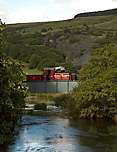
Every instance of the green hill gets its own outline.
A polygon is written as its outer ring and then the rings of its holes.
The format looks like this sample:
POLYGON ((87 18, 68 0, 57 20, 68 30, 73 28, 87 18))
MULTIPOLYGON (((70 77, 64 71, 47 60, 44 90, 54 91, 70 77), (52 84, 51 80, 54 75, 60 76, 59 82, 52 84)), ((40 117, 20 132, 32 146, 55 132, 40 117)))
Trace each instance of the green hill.
POLYGON ((7 39, 7 44, 6 51, 7 55, 8 55, 14 58, 22 61, 28 63, 30 68, 41 68, 45 66, 56 65, 64 65, 68 68, 72 67, 77 67, 77 68, 87 63, 91 50, 95 48, 101 47, 105 44, 110 43, 117 43, 117 16, 116 14, 110 15, 105 15, 101 16, 96 16, 80 17, 69 20, 51 22, 27 23, 13 24, 7 25, 5 32, 5 35, 7 39))
POLYGON ((89 12, 77 14, 74 18, 81 17, 95 16, 99 16, 112 15, 116 15, 117 13, 117 8, 108 10, 93 12, 89 12))

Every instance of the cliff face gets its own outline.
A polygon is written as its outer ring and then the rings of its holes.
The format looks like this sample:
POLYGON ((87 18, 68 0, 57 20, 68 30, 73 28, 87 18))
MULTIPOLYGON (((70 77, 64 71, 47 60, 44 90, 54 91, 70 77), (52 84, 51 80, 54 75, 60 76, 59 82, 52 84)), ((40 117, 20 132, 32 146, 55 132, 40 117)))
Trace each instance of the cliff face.
MULTIPOLYGON (((108 43, 117 43, 117 30, 116 26, 117 24, 117 15, 114 14, 116 13, 117 9, 115 9, 108 12, 112 12, 108 15, 105 15, 108 11, 103 12, 103 15, 99 16, 93 15, 97 13, 94 12, 92 16, 90 13, 89 13, 80 14, 75 16, 75 19, 68 20, 64 21, 53 22, 35 23, 17 24, 7 25, 7 27, 5 33, 7 39, 7 43, 6 52, 9 56, 13 56, 12 57, 23 61, 29 63, 29 65, 33 64, 34 66, 32 68, 38 67, 49 66, 50 64, 54 64, 58 65, 59 64, 63 65, 72 66, 71 65, 76 67, 81 66, 87 63, 90 53, 93 49, 100 47, 108 43)), ((101 11, 98 15, 102 13, 101 11)))

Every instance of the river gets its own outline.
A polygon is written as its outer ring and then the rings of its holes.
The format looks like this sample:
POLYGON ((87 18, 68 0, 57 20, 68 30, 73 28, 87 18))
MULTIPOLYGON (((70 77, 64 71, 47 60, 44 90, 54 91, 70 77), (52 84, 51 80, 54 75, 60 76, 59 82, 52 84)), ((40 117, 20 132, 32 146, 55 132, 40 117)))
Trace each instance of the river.
POLYGON ((59 116, 34 116, 24 115, 21 121, 21 125, 19 129, 19 132, 13 137, 12 142, 9 146, 8 148, 8 152, 117 152, 117 125, 115 125, 109 122, 105 121, 100 121, 96 122, 94 121, 84 120, 72 121, 67 118, 62 118, 59 116))

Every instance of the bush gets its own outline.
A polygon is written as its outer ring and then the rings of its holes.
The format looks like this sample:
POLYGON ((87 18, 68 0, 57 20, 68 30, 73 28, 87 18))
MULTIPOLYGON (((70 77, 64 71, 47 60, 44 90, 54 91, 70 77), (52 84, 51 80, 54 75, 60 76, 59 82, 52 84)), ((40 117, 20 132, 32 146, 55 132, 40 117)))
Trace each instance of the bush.
POLYGON ((73 105, 72 107, 72 105, 73 101, 72 103, 73 99, 71 94, 64 94, 59 96, 58 96, 54 98, 55 104, 58 108, 59 107, 65 108, 71 110, 72 110, 73 105))
POLYGON ((47 105, 44 103, 38 103, 40 104, 35 104, 34 109, 35 110, 41 110, 46 111, 47 109, 47 105))
POLYGON ((81 50, 80 48, 80 54, 81 56, 84 55, 85 51, 86 50, 82 48, 81 50))
POLYGON ((41 60, 39 56, 35 54, 33 54, 30 59, 30 61, 29 68, 32 69, 37 67, 40 61, 41 60))
POLYGON ((19 118, 25 103, 24 99, 26 95, 26 90, 27 90, 23 81, 24 81, 24 74, 20 64, 18 63, 14 60, 10 58, 3 54, 2 50, 4 50, 4 45, 2 44, 5 44, 2 37, 2 32, 3 24, 0 23, 0 148, 2 144, 3 145, 4 145, 8 143, 10 139, 10 137, 17 122, 18 117, 19 118))
POLYGON ((117 115, 117 68, 117 59, 116 61, 117 55, 117 46, 115 45, 107 45, 104 47, 96 50, 92 52, 91 58, 89 64, 88 64, 81 69, 79 73, 79 78, 80 84, 78 88, 76 88, 73 94, 73 98, 75 99, 74 113, 79 113, 80 118, 108 118, 113 119, 114 116, 117 115))
POLYGON ((71 44, 78 43, 79 42, 81 38, 80 38, 76 35, 73 36, 69 38, 69 43, 71 44))
POLYGON ((45 33, 49 30, 45 28, 44 28, 40 31, 43 33, 45 33))

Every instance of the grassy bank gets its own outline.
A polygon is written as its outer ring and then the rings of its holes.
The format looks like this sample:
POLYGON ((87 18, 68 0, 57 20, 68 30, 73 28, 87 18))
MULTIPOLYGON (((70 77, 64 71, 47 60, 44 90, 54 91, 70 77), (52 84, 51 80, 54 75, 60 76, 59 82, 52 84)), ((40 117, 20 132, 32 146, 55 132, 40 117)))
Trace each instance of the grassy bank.
POLYGON ((29 93, 27 97, 26 98, 26 103, 29 104, 34 104, 43 103, 41 102, 45 103, 49 103, 54 101, 54 97, 55 98, 62 95, 60 92, 59 94, 57 93, 58 94, 52 93, 54 94, 50 93, 29 93))

